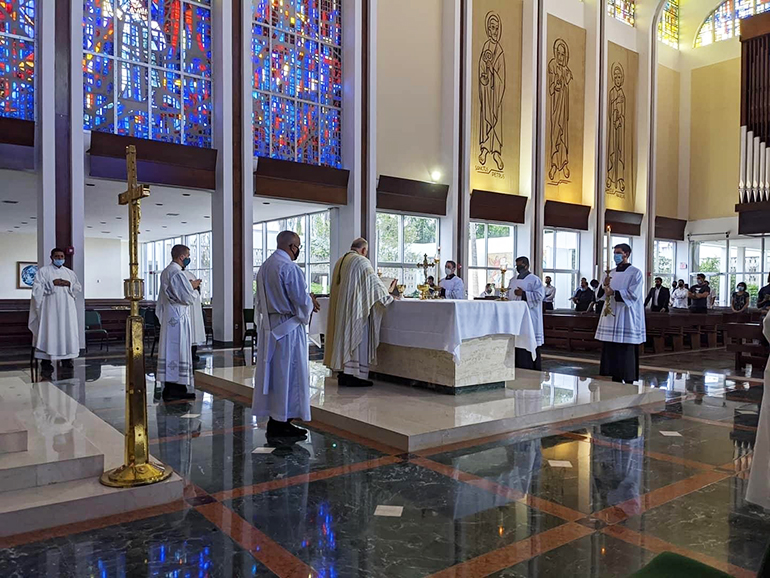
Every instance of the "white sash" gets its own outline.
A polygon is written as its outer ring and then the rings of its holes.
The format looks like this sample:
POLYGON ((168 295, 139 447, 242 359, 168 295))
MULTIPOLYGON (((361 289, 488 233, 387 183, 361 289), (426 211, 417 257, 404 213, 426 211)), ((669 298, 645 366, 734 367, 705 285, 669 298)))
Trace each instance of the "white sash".
MULTIPOLYGON (((259 337, 259 347, 264 347, 263 364, 260 376, 263 394, 267 394, 269 390, 269 366, 275 352, 277 342, 297 328, 302 325, 300 319, 295 316, 290 317, 271 330, 270 316, 268 309, 266 295, 264 288, 264 283, 257 283, 257 289, 259 293, 260 308, 257 328, 257 332, 259 337)), ((255 382, 255 387, 259 384, 255 382)))

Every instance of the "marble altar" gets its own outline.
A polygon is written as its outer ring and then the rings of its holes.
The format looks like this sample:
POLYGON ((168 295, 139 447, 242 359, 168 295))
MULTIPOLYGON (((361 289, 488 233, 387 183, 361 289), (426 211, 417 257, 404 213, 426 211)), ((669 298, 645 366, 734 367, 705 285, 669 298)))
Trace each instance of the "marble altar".
MULTIPOLYGON (((464 393, 481 389, 505 387, 505 383, 515 379, 514 354, 516 346, 534 353, 536 349, 534 331, 526 304, 512 301, 427 300, 404 299, 393 302, 383 316, 377 362, 370 368, 380 379, 427 387, 451 394, 464 393)), ((321 311, 313 315, 309 329, 310 339, 320 345, 320 336, 326 333, 328 299, 320 299, 321 311)))

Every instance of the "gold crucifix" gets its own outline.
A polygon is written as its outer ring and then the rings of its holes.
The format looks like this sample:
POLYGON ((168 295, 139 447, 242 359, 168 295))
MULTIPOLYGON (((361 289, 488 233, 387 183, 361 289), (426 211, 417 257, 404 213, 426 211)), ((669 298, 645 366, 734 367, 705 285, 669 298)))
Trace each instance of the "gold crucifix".
POLYGON ((150 460, 147 419, 143 321, 139 313, 139 304, 144 296, 143 280, 139 278, 138 247, 139 226, 141 218, 141 199, 150 196, 149 186, 137 184, 136 147, 130 144, 126 149, 128 189, 120 194, 118 199, 119 205, 128 205, 129 215, 129 249, 130 271, 129 279, 124 280, 124 297, 130 301, 131 311, 126 323, 126 421, 124 465, 104 473, 99 480, 106 486, 125 488, 156 483, 168 478, 172 472, 171 468, 159 462, 150 460))

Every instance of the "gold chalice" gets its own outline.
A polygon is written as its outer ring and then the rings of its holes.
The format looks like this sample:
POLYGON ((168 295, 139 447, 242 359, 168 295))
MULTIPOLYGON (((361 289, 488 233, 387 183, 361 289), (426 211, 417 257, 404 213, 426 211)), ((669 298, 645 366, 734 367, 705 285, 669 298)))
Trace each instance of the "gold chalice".
POLYGON ((399 294, 400 297, 403 298, 405 293, 406 285, 404 284, 398 284, 397 286, 397 290, 399 294))
POLYGON ((425 300, 429 298, 429 289, 430 289, 429 285, 425 284, 419 284, 421 285, 417 285, 417 288, 420 293, 420 300, 425 300))

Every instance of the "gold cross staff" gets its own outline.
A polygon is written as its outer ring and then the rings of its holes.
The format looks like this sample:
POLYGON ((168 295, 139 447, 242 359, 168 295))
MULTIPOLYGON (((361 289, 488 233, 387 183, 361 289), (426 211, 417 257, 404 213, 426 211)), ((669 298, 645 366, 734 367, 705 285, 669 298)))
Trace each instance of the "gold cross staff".
POLYGON ((150 460, 146 404, 146 386, 144 356, 143 321, 139 313, 139 304, 145 295, 143 281, 139 276, 138 251, 138 239, 141 216, 141 199, 150 196, 149 186, 137 184, 136 148, 130 144, 126 149, 128 189, 120 194, 118 199, 119 205, 129 205, 129 249, 130 271, 129 279, 124 280, 124 297, 130 301, 131 311, 126 323, 126 423, 124 465, 104 473, 99 480, 106 486, 124 488, 156 483, 166 479, 171 475, 172 469, 161 463, 150 460))

